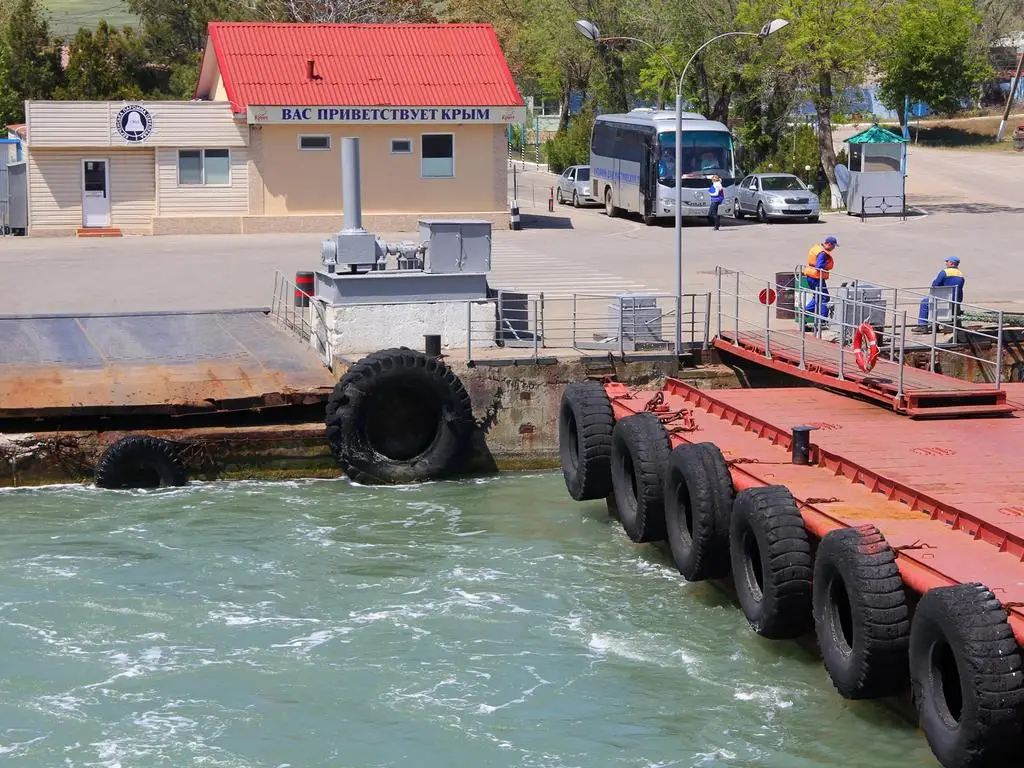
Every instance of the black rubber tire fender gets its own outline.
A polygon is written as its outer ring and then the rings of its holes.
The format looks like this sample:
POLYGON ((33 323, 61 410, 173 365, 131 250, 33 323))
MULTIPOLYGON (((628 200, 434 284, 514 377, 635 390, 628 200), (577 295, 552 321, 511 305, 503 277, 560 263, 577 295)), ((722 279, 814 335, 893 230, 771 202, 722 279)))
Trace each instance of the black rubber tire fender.
POLYGON ((711 442, 678 446, 671 452, 665 478, 664 500, 667 536, 676 567, 687 580, 694 581, 726 577, 730 569, 729 525, 734 499, 734 490, 728 466, 718 447, 711 442))
POLYGON ((812 560, 809 537, 793 497, 785 486, 776 485, 747 489, 736 495, 730 523, 730 552, 733 577, 738 600, 751 627, 761 636, 772 639, 795 639, 809 632, 812 624, 811 601, 812 560))
POLYGON ((945 768, 996 768, 1020 764, 1020 746, 1024 731, 1024 679, 1020 649, 1009 624, 1006 611, 990 590, 980 583, 930 589, 916 606, 910 632, 909 658, 913 697, 921 727, 935 756, 945 768))
POLYGON ((97 487, 108 489, 127 489, 184 486, 188 481, 187 473, 180 457, 172 444, 165 440, 145 435, 132 435, 117 440, 104 451, 95 469, 94 481, 97 487))
POLYGON ((611 465, 612 486, 619 518, 628 537, 635 543, 662 541, 666 536, 664 501, 665 474, 671 449, 670 439, 664 426, 654 413, 644 412, 621 419, 615 425, 612 436, 611 465))
POLYGON ((837 691, 846 699, 867 699, 896 695, 909 685, 908 656, 910 625, 905 588, 897 566, 895 553, 874 525, 832 531, 822 538, 815 555, 813 582, 813 613, 816 635, 826 669, 837 691))
POLYGON ((461 467, 475 425, 470 397, 459 377, 442 361, 405 347, 378 351, 357 361, 338 382, 328 400, 325 419, 327 440, 334 455, 350 479, 362 483, 408 483, 440 478, 453 474, 461 467))
POLYGON ((610 460, 614 418, 610 401, 602 384, 594 379, 568 384, 562 395, 559 412, 559 452, 564 480, 570 496, 577 501, 593 500, 607 497, 612 491, 610 460))

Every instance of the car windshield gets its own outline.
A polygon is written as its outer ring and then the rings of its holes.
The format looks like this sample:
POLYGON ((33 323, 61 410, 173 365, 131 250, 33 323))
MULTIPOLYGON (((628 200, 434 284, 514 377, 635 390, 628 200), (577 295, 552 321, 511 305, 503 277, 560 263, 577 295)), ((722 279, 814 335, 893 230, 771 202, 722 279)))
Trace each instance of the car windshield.
MULTIPOLYGON (((681 177, 702 178, 717 174, 725 178, 734 177, 732 161, 732 139, 729 133, 722 131, 684 131, 681 149, 681 177)), ((675 131, 660 132, 658 136, 659 151, 658 174, 660 183, 674 187, 675 145, 675 131)))
POLYGON ((576 179, 579 181, 589 181, 590 175, 590 168, 578 168, 577 170, 576 179))
POLYGON ((771 192, 776 191, 806 191, 807 188, 799 178, 794 176, 763 176, 760 181, 762 190, 771 192))

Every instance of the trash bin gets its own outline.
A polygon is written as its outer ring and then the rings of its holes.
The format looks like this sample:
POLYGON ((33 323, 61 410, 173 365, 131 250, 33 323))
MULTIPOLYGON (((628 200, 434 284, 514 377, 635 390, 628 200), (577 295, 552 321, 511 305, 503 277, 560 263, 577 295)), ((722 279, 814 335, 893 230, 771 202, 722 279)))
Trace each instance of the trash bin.
POLYGON ((795 274, 792 270, 787 272, 780 272, 775 274, 775 281, 777 288, 776 319, 793 319, 795 307, 795 293, 794 289, 796 283, 795 274))
POLYGON ((1020 125, 1014 130, 1013 137, 1013 146, 1016 151, 1024 151, 1024 125, 1020 125))

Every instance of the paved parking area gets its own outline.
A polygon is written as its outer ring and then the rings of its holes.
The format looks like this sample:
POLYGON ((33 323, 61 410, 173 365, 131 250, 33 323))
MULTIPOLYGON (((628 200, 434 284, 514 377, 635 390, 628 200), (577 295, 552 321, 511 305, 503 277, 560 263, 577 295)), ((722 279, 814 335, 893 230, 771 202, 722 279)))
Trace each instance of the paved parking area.
MULTIPOLYGON (((712 290, 716 263, 768 278, 803 261, 809 247, 829 234, 838 237, 837 271, 886 285, 918 286, 930 283, 946 255, 957 254, 968 277, 967 301, 1008 308, 1024 306, 1024 259, 1017 258, 1024 240, 1024 154, 910 149, 910 198, 927 213, 907 220, 877 219, 864 222, 844 214, 826 215, 818 225, 789 222, 766 225, 726 220, 718 233, 698 221, 684 227, 684 279, 686 292, 712 290)), ((0 238, 0 314, 218 309, 267 306, 271 299, 275 269, 292 276, 297 270, 318 268, 322 234, 303 235, 138 237, 87 240, 67 239, 0 238)), ((599 208, 576 210, 558 205, 554 214, 547 213, 547 195, 554 176, 530 170, 517 174, 527 230, 495 230, 492 285, 560 295, 573 291, 600 293, 643 290, 673 291, 675 260, 673 222, 647 228, 639 220, 607 218, 599 208)), ((387 240, 414 238, 414 233, 380 232, 387 240)))

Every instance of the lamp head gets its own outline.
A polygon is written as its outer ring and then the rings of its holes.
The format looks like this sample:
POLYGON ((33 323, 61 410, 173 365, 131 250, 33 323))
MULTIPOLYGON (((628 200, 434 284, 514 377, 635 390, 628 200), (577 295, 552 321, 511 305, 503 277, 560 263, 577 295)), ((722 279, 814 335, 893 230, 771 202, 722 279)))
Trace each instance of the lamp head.
POLYGON ((788 20, 777 18, 767 23, 763 26, 758 34, 758 37, 765 38, 781 29, 789 24, 788 20))
POLYGON ((581 19, 576 21, 574 25, 577 31, 587 39, 595 42, 600 39, 600 33, 598 27, 591 21, 581 19))

